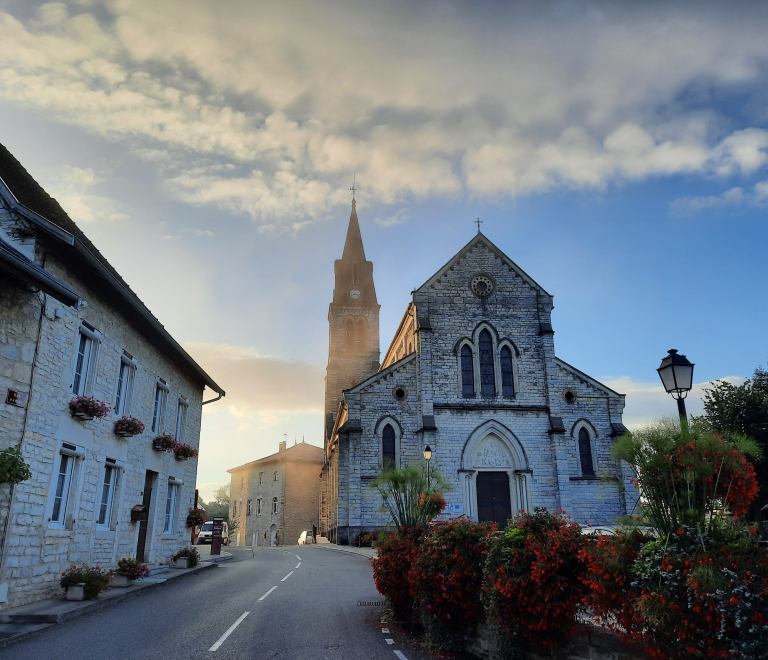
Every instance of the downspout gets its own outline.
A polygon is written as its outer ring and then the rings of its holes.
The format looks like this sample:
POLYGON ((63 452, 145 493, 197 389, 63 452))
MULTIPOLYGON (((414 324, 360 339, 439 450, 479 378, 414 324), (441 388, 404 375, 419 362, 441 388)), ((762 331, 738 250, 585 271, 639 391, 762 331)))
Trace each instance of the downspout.
POLYGON ((207 401, 203 401, 201 405, 204 405, 215 402, 223 398, 224 394, 223 392, 220 392, 218 397, 216 397, 207 401))

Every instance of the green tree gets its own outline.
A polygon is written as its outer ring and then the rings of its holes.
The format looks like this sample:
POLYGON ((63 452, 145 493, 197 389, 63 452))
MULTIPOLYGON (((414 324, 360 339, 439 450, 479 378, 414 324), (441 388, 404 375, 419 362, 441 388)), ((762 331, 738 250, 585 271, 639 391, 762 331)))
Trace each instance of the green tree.
POLYGON ((752 505, 749 512, 750 517, 756 518, 760 508, 768 503, 768 370, 758 367, 752 378, 737 386, 724 381, 716 381, 710 388, 706 389, 703 401, 705 414, 693 420, 702 423, 712 430, 724 435, 734 432, 746 435, 754 439, 762 450, 762 458, 753 462, 759 487, 759 493, 752 505))
POLYGON ((210 520, 214 517, 223 517, 228 520, 231 502, 230 497, 230 484, 226 484, 218 489, 215 493, 213 499, 208 503, 204 505, 208 515, 208 519, 210 520))

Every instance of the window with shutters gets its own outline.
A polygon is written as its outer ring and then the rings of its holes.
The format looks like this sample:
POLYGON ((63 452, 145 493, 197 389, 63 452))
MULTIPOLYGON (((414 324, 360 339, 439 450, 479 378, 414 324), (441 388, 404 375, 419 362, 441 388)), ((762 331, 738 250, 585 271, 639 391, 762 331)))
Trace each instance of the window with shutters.
POLYGON ((383 463, 385 468, 390 467, 395 467, 396 463, 396 456, 395 433, 394 429, 391 424, 387 424, 382 431, 382 449, 383 463))
POLYGON ((472 349, 466 343, 461 350, 461 359, 462 395, 465 397, 475 397, 474 382, 474 361, 472 349))
POLYGON ((74 395, 85 396, 91 372, 92 373, 96 355, 98 343, 101 337, 100 333, 88 324, 82 321, 77 338, 75 360, 72 383, 72 391, 74 395))
POLYGON ((136 361, 128 354, 124 351, 119 364, 114 411, 119 416, 130 415, 133 395, 133 389, 137 365, 136 361))
POLYGON ((103 480, 97 525, 101 527, 109 527, 111 520, 111 515, 118 472, 115 466, 110 465, 106 465, 103 480))
POLYGON ((581 473, 585 476, 594 476, 595 474, 592 450, 592 444, 590 435, 587 429, 582 426, 579 431, 578 436, 578 445, 581 473))
POLYGON ((481 384, 481 396, 488 397, 492 397, 496 395, 493 348, 493 342, 489 331, 485 329, 481 331, 479 338, 479 357, 481 384))
POLYGON ((183 443, 184 432, 185 428, 186 415, 188 404, 187 400, 182 395, 179 400, 177 411, 176 429, 175 438, 178 443, 183 443))
POLYGON ((166 497, 166 504, 163 529, 164 533, 173 533, 176 505, 178 494, 178 484, 169 482, 166 497))
POLYGON ((63 526, 67 508, 74 462, 74 457, 68 455, 62 454, 58 457, 58 469, 55 479, 55 490, 52 513, 49 523, 63 526))
POLYGON ((511 349, 507 346, 502 346, 500 353, 500 366, 502 382, 502 395, 505 397, 514 397, 514 391, 513 364, 511 349))
POLYGON ((152 433, 159 434, 163 432, 163 428, 165 405, 168 389, 166 382, 162 379, 158 379, 156 387, 153 405, 152 422, 152 433))

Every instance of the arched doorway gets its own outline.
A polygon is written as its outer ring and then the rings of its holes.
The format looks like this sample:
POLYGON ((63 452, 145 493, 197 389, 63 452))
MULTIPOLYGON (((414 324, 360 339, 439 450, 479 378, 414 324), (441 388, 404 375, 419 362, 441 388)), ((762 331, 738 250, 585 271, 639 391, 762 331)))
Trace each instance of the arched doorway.
POLYGON ((462 484, 465 516, 479 522, 493 521, 503 528, 511 517, 522 509, 527 511, 529 499, 528 462, 524 451, 514 434, 501 424, 492 420, 478 427, 471 435, 464 447, 461 471, 464 477, 462 484))
POLYGON ((270 528, 270 545, 272 546, 276 546, 277 544, 277 530, 276 525, 272 524, 270 528))

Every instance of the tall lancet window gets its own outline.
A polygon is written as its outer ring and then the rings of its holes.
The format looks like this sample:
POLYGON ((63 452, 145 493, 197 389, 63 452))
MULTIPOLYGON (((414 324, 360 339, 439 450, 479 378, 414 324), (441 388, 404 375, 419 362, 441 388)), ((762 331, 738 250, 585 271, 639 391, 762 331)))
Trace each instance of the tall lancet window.
POLYGON ((580 462, 582 475, 587 476, 595 476, 590 434, 584 426, 579 430, 578 439, 578 443, 580 462))
POLYGON ((500 365, 502 380, 502 395, 505 397, 514 397, 514 386, 511 349, 507 346, 503 346, 500 352, 500 365))
POLYGON ((396 456, 395 439, 395 432, 393 428, 390 424, 387 424, 382 431, 382 451, 383 463, 385 468, 391 467, 395 467, 396 456))
POLYGON ((490 333, 485 329, 480 333, 479 340, 480 376, 481 376, 481 396, 495 396, 496 392, 495 387, 493 344, 490 333))
POLYGON ((462 395, 465 397, 474 397, 475 393, 474 386, 474 371, 473 354, 471 348, 465 344, 461 350, 461 365, 462 387, 462 395))
POLYGON ((358 348, 363 349, 366 343, 366 323, 363 318, 359 318, 357 322, 357 329, 356 344, 358 348))
POLYGON ((344 343, 346 347, 350 347, 354 345, 355 325, 353 318, 348 318, 345 323, 345 339, 344 343))

